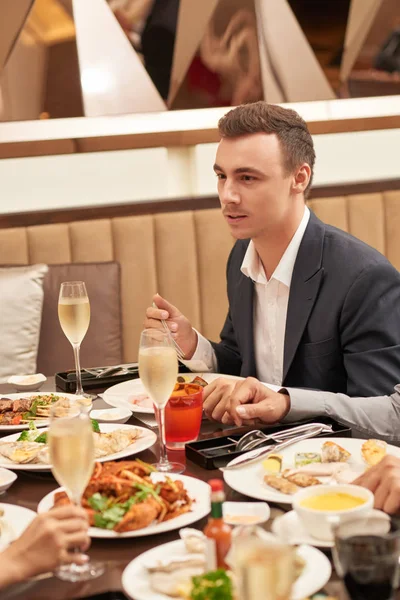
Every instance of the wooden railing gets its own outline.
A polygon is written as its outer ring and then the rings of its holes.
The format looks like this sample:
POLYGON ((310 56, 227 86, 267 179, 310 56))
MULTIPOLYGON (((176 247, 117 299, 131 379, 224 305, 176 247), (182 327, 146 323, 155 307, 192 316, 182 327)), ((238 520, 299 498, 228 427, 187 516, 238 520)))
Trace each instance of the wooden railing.
MULTIPOLYGON (((219 207, 219 201, 217 196, 171 199, 167 199, 156 201, 150 201, 71 208, 25 212, 21 213, 0 214, 0 228, 22 227, 47 224, 119 217, 166 212, 215 208, 219 207)), ((327 186, 317 186, 311 189, 309 199, 322 198, 382 192, 400 189, 400 179, 327 186)))
MULTIPOLYGON (((0 123, 0 158, 49 155, 156 147, 188 146, 218 141, 217 123, 219 118, 230 109, 223 108, 176 111, 169 111, 158 113, 134 114, 109 117, 61 119, 0 123)), ((307 122, 311 133, 315 135, 320 134, 366 131, 371 130, 400 128, 400 95, 375 98, 362 98, 299 103, 283 105, 297 110, 307 122)))

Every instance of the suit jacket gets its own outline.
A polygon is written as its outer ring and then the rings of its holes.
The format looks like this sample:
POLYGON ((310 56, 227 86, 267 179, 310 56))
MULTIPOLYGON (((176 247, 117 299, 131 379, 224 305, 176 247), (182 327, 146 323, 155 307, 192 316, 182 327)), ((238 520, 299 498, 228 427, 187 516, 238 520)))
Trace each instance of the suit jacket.
MULTIPOLYGON (((310 388, 343 393, 353 396, 368 396, 389 394, 400 379, 400 274, 379 252, 345 232, 323 223, 312 213, 297 255, 290 287, 284 345, 283 386, 310 388)), ((227 282, 229 310, 221 335, 221 341, 213 344, 218 363, 218 370, 222 373, 257 377, 253 338, 253 299, 254 285, 251 279, 242 274, 240 268, 250 240, 238 240, 232 249, 227 266, 227 282)))

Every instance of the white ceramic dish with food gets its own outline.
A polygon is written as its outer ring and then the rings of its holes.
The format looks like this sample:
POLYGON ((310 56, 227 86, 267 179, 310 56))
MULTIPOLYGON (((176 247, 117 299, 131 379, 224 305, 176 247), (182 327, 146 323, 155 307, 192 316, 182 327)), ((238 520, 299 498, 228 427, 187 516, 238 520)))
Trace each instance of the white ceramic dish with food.
MULTIPOLYGON (((60 398, 67 398, 75 401, 78 398, 73 394, 64 393, 42 392, 28 392, 24 393, 20 393, 0 394, 0 408, 1 406, 1 400, 13 400, 29 398, 36 397, 47 396, 51 394, 60 398)), ((29 423, 25 423, 16 425, 2 425, 0 422, 0 432, 15 432, 22 431, 29 428, 29 423)), ((43 419, 34 420, 36 427, 41 427, 48 426, 49 422, 48 417, 43 419)))
MULTIPOLYGON (((140 436, 136 440, 122 451, 115 453, 96 459, 97 462, 105 462, 122 458, 126 458, 139 453, 151 447, 157 441, 157 435, 152 431, 146 428, 138 427, 130 425, 105 423, 99 425, 101 433, 109 433, 118 429, 139 430, 140 436)), ((36 471, 51 471, 51 465, 44 463, 34 463, 18 464, 5 457, 0 454, 0 466, 13 470, 36 471)), ((0 444, 4 442, 12 442, 17 441, 19 434, 14 434, 0 438, 0 444)))
MULTIPOLYGON (((228 471, 223 472, 224 479, 229 486, 236 491, 249 497, 270 502, 292 504, 293 496, 276 490, 266 484, 263 477, 267 474, 261 460, 252 464, 228 471)), ((361 454, 361 448, 365 440, 353 438, 334 438, 313 438, 296 443, 286 448, 280 453, 282 457, 282 470, 294 468, 296 453, 302 452, 320 453, 323 444, 328 441, 336 443, 352 454, 347 463, 350 471, 355 478, 368 468, 361 454)), ((387 454, 395 456, 400 458, 400 448, 387 444, 387 454)), ((319 477, 322 483, 332 482, 332 477, 319 477)), ((235 459, 228 464, 233 464, 240 459, 235 459)))
POLYGON ((17 474, 10 470, 2 467, 0 467, 0 494, 2 494, 14 483, 17 478, 17 474))
MULTIPOLYGON (((332 540, 329 541, 316 539, 308 533, 298 515, 293 509, 276 518, 273 520, 271 527, 272 532, 283 542, 293 545, 307 544, 323 548, 332 548, 334 544, 332 540)), ((390 528, 390 520, 389 516, 381 511, 373 509, 368 515, 388 522, 390 528)))
POLYGON ((39 374, 27 375, 20 375, 12 376, 6 381, 16 389, 21 392, 28 391, 36 391, 40 389, 47 380, 46 376, 40 373, 39 374))
MULTIPOLYGON (((153 591, 150 585, 148 573, 146 566, 160 561, 164 561, 167 556, 172 559, 180 560, 187 555, 183 540, 178 540, 155 547, 139 556, 129 563, 123 572, 122 583, 125 593, 136 600, 170 600, 170 596, 153 591)), ((325 555, 315 548, 303 545, 296 550, 305 563, 304 569, 292 588, 291 600, 301 600, 313 594, 319 590, 329 581, 331 574, 331 564, 325 555)))
POLYGON ((90 417, 96 420, 100 423, 104 423, 123 424, 127 422, 132 416, 132 411, 126 408, 108 408, 106 409, 102 409, 92 410, 90 413, 90 417))
POLYGON ((0 518, 0 552, 4 550, 9 544, 20 536, 25 530, 36 516, 35 512, 27 508, 11 504, 4 503, 0 503, 0 510, 4 513, 0 518))
MULTIPOLYGON (((374 496, 371 491, 365 488, 349 484, 338 484, 334 485, 316 485, 301 490, 293 496, 293 508, 297 514, 305 529, 314 539, 325 541, 333 541, 333 526, 337 522, 367 515, 373 508, 374 500, 374 496), (317 504, 319 498, 330 499, 331 509, 320 509, 307 507, 304 503, 311 500, 317 504), (355 506, 343 508, 333 508, 342 497, 344 502, 354 500, 355 506)), ((324 505, 329 505, 325 501, 324 505)))
POLYGON ((270 509, 267 503, 263 502, 236 502, 228 501, 223 503, 223 517, 225 522, 233 526, 240 525, 258 525, 267 522, 270 516, 270 509))
MULTIPOLYGON (((131 537, 139 537, 157 534, 182 528, 199 520, 205 516, 210 512, 210 489, 208 484, 195 478, 183 475, 152 473, 151 477, 153 481, 159 481, 164 479, 166 475, 171 477, 174 481, 181 480, 190 498, 194 499, 192 510, 169 520, 154 524, 141 529, 119 533, 110 530, 93 527, 89 527, 89 535, 93 538, 112 538, 117 539, 131 537)), ((38 513, 48 512, 53 506, 55 493, 63 490, 63 488, 58 488, 44 497, 40 502, 38 506, 38 513)))

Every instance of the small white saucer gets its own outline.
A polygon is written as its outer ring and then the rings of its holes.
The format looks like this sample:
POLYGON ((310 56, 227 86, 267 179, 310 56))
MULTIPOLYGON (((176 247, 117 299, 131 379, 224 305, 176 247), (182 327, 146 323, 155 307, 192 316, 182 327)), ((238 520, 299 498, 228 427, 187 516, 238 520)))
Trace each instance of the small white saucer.
POLYGON ((18 391, 22 392, 35 391, 39 390, 47 379, 45 375, 38 373, 38 374, 15 376, 10 376, 7 382, 15 387, 18 391))
POLYGON ((90 415, 91 418, 96 420, 100 423, 110 423, 121 424, 125 423, 130 419, 132 415, 131 411, 125 408, 109 408, 103 409, 91 410, 90 415))
MULTIPOLYGON (((326 548, 331 548, 335 545, 333 541, 327 541, 319 540, 313 537, 306 531, 297 514, 294 510, 292 510, 276 518, 272 523, 271 528, 272 532, 284 542, 293 545, 305 544, 317 547, 326 548)), ((389 520, 389 516, 385 513, 379 510, 373 509, 367 516, 379 517, 381 519, 389 520)))
POLYGON ((267 521, 270 516, 270 508, 266 502, 224 502, 223 507, 223 515, 225 523, 232 525, 258 525, 267 521))
POLYGON ((318 547, 329 548, 333 547, 333 542, 318 540, 307 533, 297 514, 293 509, 273 521, 271 528, 272 532, 284 542, 295 545, 305 544, 318 547))

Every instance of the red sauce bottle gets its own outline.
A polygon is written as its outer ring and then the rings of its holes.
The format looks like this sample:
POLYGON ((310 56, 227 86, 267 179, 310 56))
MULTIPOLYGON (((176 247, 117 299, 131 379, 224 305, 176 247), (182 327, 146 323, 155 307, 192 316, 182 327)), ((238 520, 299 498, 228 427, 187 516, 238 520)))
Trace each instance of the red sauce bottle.
POLYGON ((228 569, 225 559, 231 545, 232 528, 223 521, 223 504, 225 497, 222 480, 213 479, 208 482, 211 488, 211 514, 203 531, 205 535, 209 540, 207 547, 208 563, 209 570, 213 570, 217 568, 221 568, 228 569))

